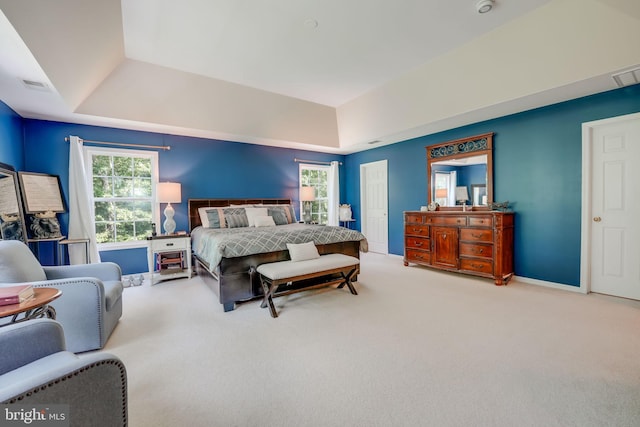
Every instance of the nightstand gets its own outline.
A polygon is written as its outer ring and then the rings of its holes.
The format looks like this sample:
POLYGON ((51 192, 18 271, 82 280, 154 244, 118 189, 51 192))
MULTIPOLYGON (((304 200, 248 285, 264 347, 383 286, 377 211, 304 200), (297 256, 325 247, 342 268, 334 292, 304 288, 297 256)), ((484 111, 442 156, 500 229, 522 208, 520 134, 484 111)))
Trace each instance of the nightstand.
POLYGON ((160 235, 147 238, 148 244, 147 254, 151 285, 163 280, 186 277, 191 279, 192 275, 191 248, 189 234, 174 234, 170 235, 160 235))

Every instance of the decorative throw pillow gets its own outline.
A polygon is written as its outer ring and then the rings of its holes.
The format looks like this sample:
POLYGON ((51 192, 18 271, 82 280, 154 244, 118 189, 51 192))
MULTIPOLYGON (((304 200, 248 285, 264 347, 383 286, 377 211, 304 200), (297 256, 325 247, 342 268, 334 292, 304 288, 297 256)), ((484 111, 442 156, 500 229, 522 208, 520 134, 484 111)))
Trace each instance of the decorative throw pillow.
POLYGON ((287 243, 287 248, 288 248, 291 260, 295 262, 319 258, 320 256, 316 247, 313 241, 311 241, 306 243, 298 244, 287 243))
POLYGON ((209 208, 206 210, 207 220, 207 228, 225 228, 225 220, 224 216, 223 209, 219 208, 209 208))
POLYGON ((292 205, 286 205, 285 210, 288 214, 288 217, 289 223, 296 223, 297 221, 295 211, 292 205))
POLYGON ((227 228, 231 228, 248 227, 249 225, 247 216, 244 208, 223 208, 224 219, 227 228))
MULTIPOLYGON (((263 205, 254 205, 254 207, 265 207, 269 209, 277 210, 278 212, 282 212, 286 221, 285 223, 280 217, 282 216, 278 213, 276 216, 279 218, 273 217, 277 225, 283 225, 297 222, 295 211, 291 204, 280 204, 276 205, 272 204, 265 204, 263 205)), ((270 211, 269 215, 273 216, 270 211)))
POLYGON ((259 216, 255 217, 255 221, 254 223, 255 227, 275 226, 276 225, 274 221, 273 217, 264 215, 266 216, 259 216))
POLYGON ((282 207, 269 207, 268 210, 268 215, 272 217, 273 217, 274 221, 276 225, 284 225, 289 224, 289 222, 284 208, 282 207))
POLYGON ((263 216, 267 216, 268 212, 267 208, 255 208, 251 207, 253 208, 245 208, 245 212, 248 220, 248 226, 250 227, 255 226, 255 219, 258 217, 263 216))

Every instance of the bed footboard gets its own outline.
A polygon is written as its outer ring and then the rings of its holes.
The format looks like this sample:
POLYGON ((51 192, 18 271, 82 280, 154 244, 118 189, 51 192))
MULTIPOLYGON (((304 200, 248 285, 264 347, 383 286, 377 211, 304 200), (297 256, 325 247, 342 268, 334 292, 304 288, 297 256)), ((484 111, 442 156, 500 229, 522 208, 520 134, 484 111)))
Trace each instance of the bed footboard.
MULTIPOLYGON (((263 297, 263 292, 259 275, 255 270, 260 264, 272 262, 283 261, 289 259, 288 251, 280 251, 233 258, 224 258, 216 269, 212 273, 204 262, 196 257, 195 265, 197 273, 214 292, 223 306, 225 312, 234 310, 236 303, 263 297)), ((359 258, 360 241, 350 241, 323 245, 318 245, 318 251, 321 255, 331 253, 341 253, 359 258)), ((357 277, 352 278, 354 282, 357 277)))

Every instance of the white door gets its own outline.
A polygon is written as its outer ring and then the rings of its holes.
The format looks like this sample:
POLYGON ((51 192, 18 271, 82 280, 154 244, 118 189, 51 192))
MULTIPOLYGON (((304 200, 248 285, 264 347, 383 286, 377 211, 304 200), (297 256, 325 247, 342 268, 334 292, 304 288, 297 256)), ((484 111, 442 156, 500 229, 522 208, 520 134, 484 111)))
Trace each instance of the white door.
POLYGON ((360 165, 361 187, 361 201, 362 211, 361 216, 362 232, 367 239, 369 247, 369 251, 379 253, 388 254, 388 193, 387 160, 379 161, 360 165))
POLYGON ((583 205, 583 230, 587 233, 586 242, 590 247, 583 247, 583 258, 587 255, 588 272, 583 270, 584 277, 590 285, 589 291, 640 300, 640 207, 640 113, 626 116, 584 124, 583 131, 586 135, 583 145, 591 173, 590 182, 582 182, 592 191, 590 196, 583 192, 589 206, 583 205))

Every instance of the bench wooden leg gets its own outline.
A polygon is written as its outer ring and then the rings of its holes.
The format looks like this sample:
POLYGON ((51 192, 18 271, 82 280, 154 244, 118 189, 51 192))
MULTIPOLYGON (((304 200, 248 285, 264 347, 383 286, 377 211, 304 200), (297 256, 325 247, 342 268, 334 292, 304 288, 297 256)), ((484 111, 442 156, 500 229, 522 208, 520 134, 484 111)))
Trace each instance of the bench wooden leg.
POLYGON ((264 298, 261 304, 261 308, 264 308, 268 306, 270 311, 271 317, 275 318, 279 317, 277 311, 273 302, 273 298, 272 296, 278 286, 273 284, 270 286, 265 280, 261 280, 262 285, 264 294, 264 298))
POLYGON ((348 274, 341 273, 342 276, 344 280, 345 281, 338 286, 339 289, 344 287, 345 285, 349 288, 350 292, 354 295, 358 295, 358 294, 353 285, 351 281, 351 279, 357 270, 357 268, 352 269, 348 274))

